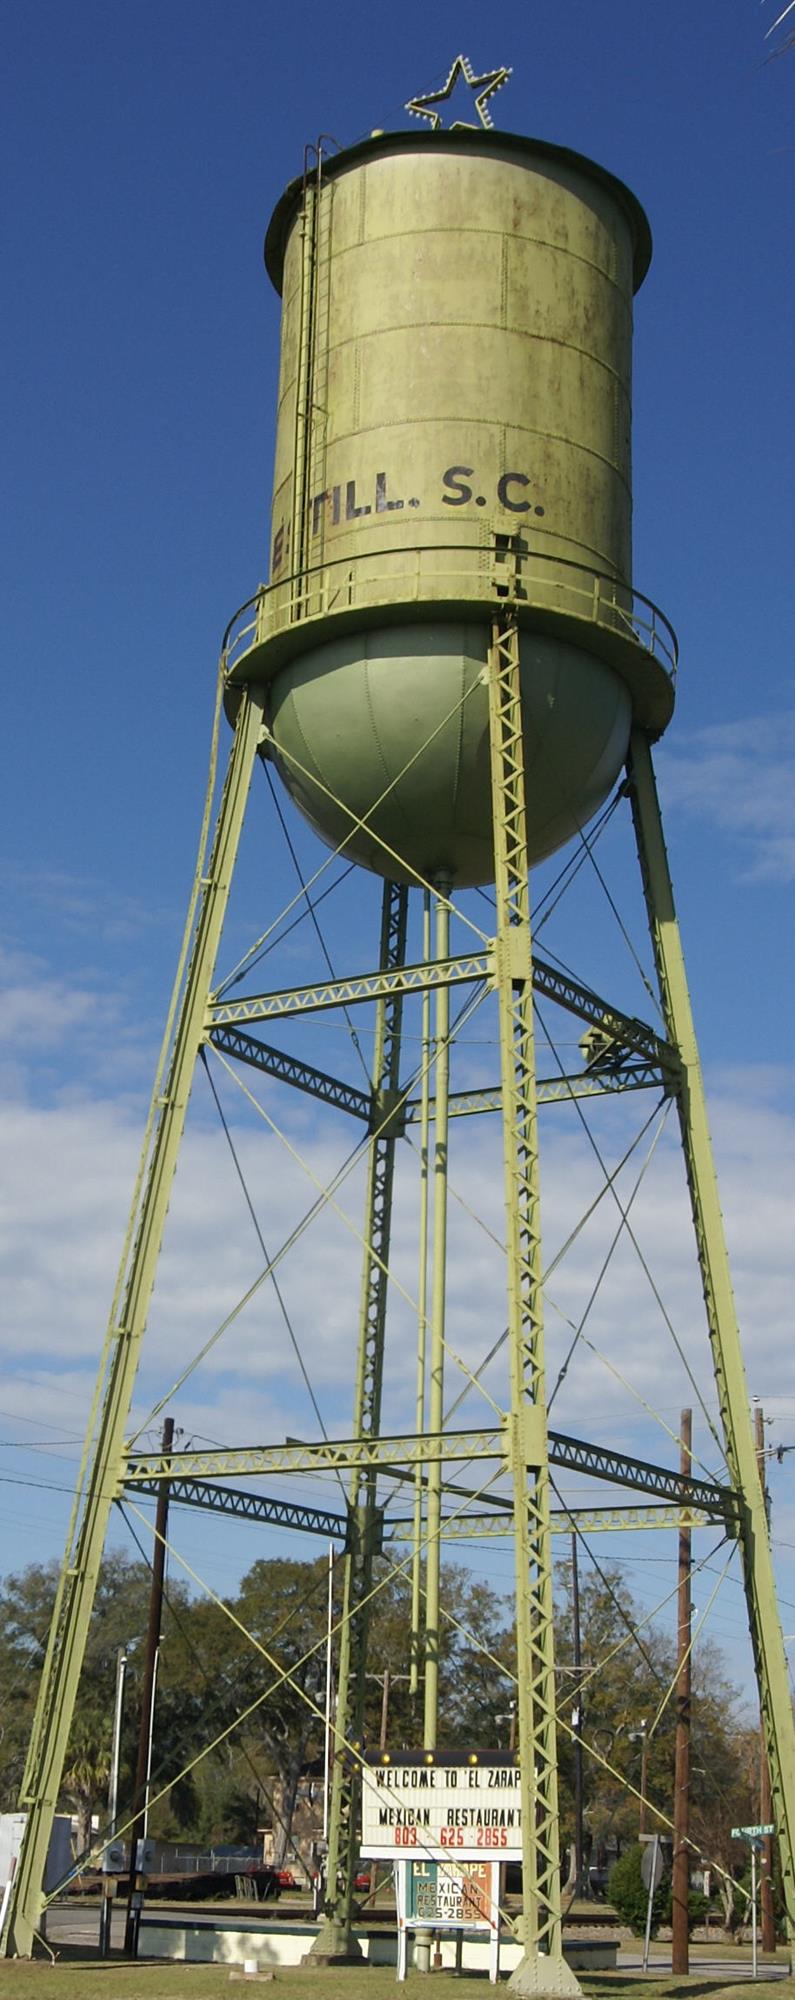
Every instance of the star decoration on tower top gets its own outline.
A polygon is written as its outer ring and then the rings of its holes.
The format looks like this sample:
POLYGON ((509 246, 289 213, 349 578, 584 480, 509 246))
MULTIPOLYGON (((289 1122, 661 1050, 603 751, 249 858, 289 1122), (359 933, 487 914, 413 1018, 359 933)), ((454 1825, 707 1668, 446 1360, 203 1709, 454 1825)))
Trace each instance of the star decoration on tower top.
MULTIPOLYGON (((437 107, 449 99, 459 78, 463 78, 474 93, 474 106, 482 129, 493 129, 493 123, 488 107, 490 99, 512 74, 511 67, 503 67, 476 77, 468 58, 460 53, 452 64, 444 86, 440 90, 410 99, 405 108, 410 114, 429 121, 432 131, 442 127, 442 114, 437 107)), ((478 130, 478 125, 461 120, 455 120, 448 129, 478 130)))

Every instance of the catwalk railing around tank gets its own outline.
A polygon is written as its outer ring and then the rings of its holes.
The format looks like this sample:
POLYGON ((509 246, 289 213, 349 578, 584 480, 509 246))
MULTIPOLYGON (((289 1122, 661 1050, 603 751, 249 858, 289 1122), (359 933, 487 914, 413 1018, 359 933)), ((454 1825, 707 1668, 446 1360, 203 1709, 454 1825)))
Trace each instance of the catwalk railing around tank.
POLYGON ((678 661, 678 643, 672 627, 657 605, 618 578, 592 569, 572 559, 531 552, 519 537, 506 538, 496 547, 480 542, 385 548, 333 558, 265 585, 237 611, 223 635, 223 656, 229 674, 251 649, 286 639, 335 614, 425 606, 431 614, 444 604, 496 606, 509 594, 526 613, 552 614, 576 626, 593 628, 647 655, 674 683, 678 661))

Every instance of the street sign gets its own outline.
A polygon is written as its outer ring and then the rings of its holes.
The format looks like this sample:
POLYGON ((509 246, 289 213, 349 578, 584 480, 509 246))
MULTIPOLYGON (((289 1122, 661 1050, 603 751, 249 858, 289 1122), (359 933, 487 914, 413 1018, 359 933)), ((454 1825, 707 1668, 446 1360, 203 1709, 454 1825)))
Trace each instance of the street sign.
POLYGON ((775 1825, 771 1823, 735 1827, 731 1829, 731 1837, 744 1839, 748 1840, 771 1836, 775 1833, 775 1825))
POLYGON ((642 1859, 641 1866, 642 1879, 647 1890, 653 1895, 659 1885, 663 1875, 665 1866, 662 1850, 658 1840, 645 1848, 642 1859))

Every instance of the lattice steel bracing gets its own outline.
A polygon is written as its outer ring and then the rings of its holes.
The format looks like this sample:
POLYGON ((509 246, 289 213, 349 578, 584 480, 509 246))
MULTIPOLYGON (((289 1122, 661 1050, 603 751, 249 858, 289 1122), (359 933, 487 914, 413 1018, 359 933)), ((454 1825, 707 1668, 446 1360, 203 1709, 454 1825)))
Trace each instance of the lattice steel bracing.
POLYGON ((522 1820, 523 1959, 511 1982, 521 1991, 578 1991, 578 1983, 563 1958, 562 1942, 553 1619, 553 1587, 545 1395, 539 1171, 535 1077, 532 964, 519 645, 516 613, 508 608, 494 619, 488 666, 492 799, 497 925, 495 950, 501 1067, 510 1391, 507 1458, 513 1487, 519 1740, 522 1820))
MULTIPOLYGON (((696 1049, 647 738, 635 733, 629 767, 632 807, 663 1005, 664 1038, 555 966, 533 956, 524 825, 518 637, 510 601, 500 601, 488 664, 497 904, 497 935, 466 954, 406 963, 407 890, 386 886, 378 969, 235 1001, 211 993, 213 969, 262 721, 262 699, 244 689, 210 860, 199 870, 167 1040, 168 1060, 156 1087, 57 1602, 25 1776, 29 1828, 12 1898, 8 1945, 29 1950, 43 1903, 42 1879, 109 1506, 126 1492, 147 1493, 166 1475, 185 1503, 346 1539, 336 1759, 330 1830, 329 1901, 318 1949, 334 1954, 350 1945, 351 1887, 356 1853, 355 1758, 344 1757, 361 1735, 368 1596, 384 1520, 376 1503, 391 1481, 433 1485, 445 1498, 438 1529, 444 1539, 513 1532, 516 1556, 519 1681, 526 1931, 524 1961, 515 1983, 535 1992, 563 1991, 571 1982, 560 1949, 550 1535, 560 1528, 671 1526, 689 1509, 694 1520, 713 1520, 740 1543, 781 1846, 783 1878, 792 1922, 795 1749, 789 1691, 696 1049), (353 1436, 162 1455, 124 1448, 123 1435, 196 1056, 203 1041, 346 1115, 371 1130, 353 1436), (547 1428, 540 1287, 536 1102, 649 1087, 677 1100, 731 1485, 718 1485, 547 1428), (417 1436, 381 1433, 381 1394, 395 1148, 423 1110, 415 1087, 400 1089, 400 1012, 407 995, 476 994, 486 981, 497 999, 502 1080, 484 1089, 449 1093, 450 1117, 492 1112, 501 1118, 504 1147, 511 1407, 475 1430, 429 1427, 417 1436), (256 1039, 250 1027, 358 1004, 375 1004, 377 1032, 370 1092, 256 1039), (225 1473, 253 1477, 346 1472, 350 1507, 343 1514, 211 1487, 225 1473), (583 1021, 582 1065, 571 1076, 535 1079, 533 994, 583 1021), (549 1504, 549 1466, 647 1496, 646 1508, 573 1508, 553 1519, 549 1504), (470 1494, 486 1464, 509 1473, 512 1493, 470 1494)), ((504 1295, 496 1289, 489 1338, 499 1341, 505 1318, 504 1295)), ((414 1529, 391 1518, 389 1542, 414 1529)))
MULTIPOLYGON (((394 969, 357 974, 340 980, 327 979, 313 984, 231 1000, 227 997, 213 1001, 208 1012, 212 1036, 217 1028, 235 1027, 370 1002, 389 992, 411 993, 495 979, 494 946, 482 950, 444 959, 434 958, 394 969)), ((633 1052, 675 1079, 677 1067, 676 1051, 644 1022, 624 1014, 594 991, 538 957, 533 964, 533 985, 535 992, 586 1022, 614 1045, 616 1061, 625 1052, 633 1052)))
MULTIPOLYGON (((343 1601, 339 1651, 337 1707, 333 1741, 333 1774, 328 1838, 327 1895, 323 1923, 312 1951, 318 1958, 345 1956, 352 1950, 352 1898, 358 1851, 358 1768, 349 1748, 362 1742, 369 1611, 378 1518, 375 1466, 361 1463, 353 1471, 350 1488, 348 1541, 343 1568, 343 1601)), ((379 1437, 395 1153, 394 1108, 399 1097, 402 996, 399 990, 382 995, 376 1008, 376 1019, 361 1296, 354 1412, 354 1436, 365 1442, 379 1437)), ((405 958, 408 888, 388 882, 384 883, 379 967, 387 973, 401 966, 405 958)))
MULTIPOLYGON (((266 1446, 192 1449, 180 1452, 143 1454, 131 1449, 124 1464, 124 1485, 131 1490, 155 1486, 164 1477, 179 1481, 187 1478, 213 1480, 229 1475, 253 1477, 272 1474, 349 1470, 354 1467, 377 1468, 397 1478, 410 1477, 408 1468, 443 1460, 452 1465, 468 1461, 504 1460, 506 1452, 505 1421, 488 1429, 445 1430, 440 1434, 394 1435, 266 1446)), ((731 1488, 689 1476, 594 1443, 550 1430, 546 1435, 549 1464, 615 1485, 629 1488, 684 1506, 703 1507, 726 1522, 727 1532, 735 1534, 742 1500, 731 1488)), ((457 1490, 449 1479, 444 1480, 447 1490, 457 1490)))
MULTIPOLYGON (((247 1490, 172 1478, 170 1486, 170 1508, 180 1506, 296 1530, 345 1544, 348 1531, 348 1516, 262 1495, 247 1490)), ((551 1510, 552 1533, 589 1532, 648 1529, 678 1530, 682 1526, 701 1527, 724 1518, 719 1504, 709 1511, 704 1506, 684 1508, 661 1506, 551 1510)), ((473 1492, 473 1510, 469 1516, 458 1511, 441 1522, 442 1539, 464 1541, 482 1537, 506 1537, 512 1526, 512 1510, 507 1500, 494 1512, 484 1509, 473 1492)), ((414 1531, 413 1518, 391 1515, 388 1527, 383 1523, 380 1539, 382 1547, 410 1542, 414 1531)), ((157 1498, 160 1482, 148 1479, 135 1483, 131 1493, 157 1498)), ((448 1484, 445 1492, 456 1494, 462 1490, 457 1486, 448 1484)))
MULTIPOLYGON (((447 1277, 450 1026, 450 993, 446 988, 436 994, 435 1031, 435 1103, 432 1156, 429 1150, 428 1167, 432 1169, 432 1201, 433 1223, 430 1326, 427 1361, 428 1371, 427 1429, 432 1437, 441 1435, 444 1419, 444 1378, 447 1277)), ((438 1459, 429 1465, 425 1493, 425 1526, 424 1713, 423 1739, 426 1749, 435 1749, 438 1740, 441 1639, 441 1571, 442 1463, 438 1459)), ((449 881, 444 881, 436 898, 435 937, 436 957, 444 962, 449 951, 449 881)), ((420 1507, 418 1539, 422 1538, 420 1507)))

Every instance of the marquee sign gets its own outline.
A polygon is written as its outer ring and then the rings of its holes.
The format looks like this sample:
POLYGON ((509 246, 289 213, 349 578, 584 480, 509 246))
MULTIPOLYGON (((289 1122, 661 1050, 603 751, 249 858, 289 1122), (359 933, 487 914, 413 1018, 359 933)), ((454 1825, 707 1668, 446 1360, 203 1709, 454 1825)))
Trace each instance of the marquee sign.
POLYGON ((372 1859, 419 1858, 449 1860, 521 1860, 520 1772, 516 1759, 493 1753, 438 1754, 416 1753, 365 1764, 362 1771, 362 1855, 372 1859))

